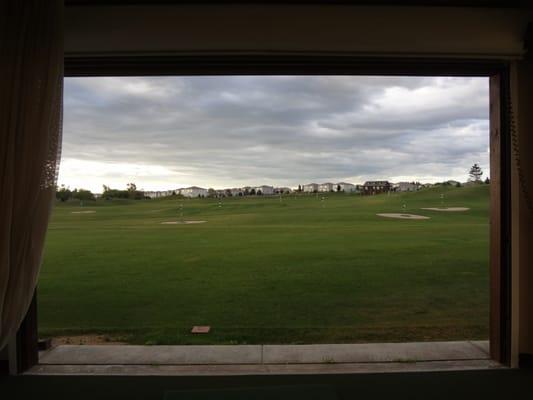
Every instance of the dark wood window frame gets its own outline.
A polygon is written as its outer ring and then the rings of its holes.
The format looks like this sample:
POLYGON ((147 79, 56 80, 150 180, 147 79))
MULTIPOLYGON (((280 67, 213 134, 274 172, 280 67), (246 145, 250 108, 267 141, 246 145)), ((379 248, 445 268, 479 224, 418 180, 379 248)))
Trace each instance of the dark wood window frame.
MULTIPOLYGON (((490 239, 490 354, 492 359, 505 365, 510 365, 511 333, 511 151, 509 123, 509 103, 510 99, 509 64, 504 60, 458 59, 436 58, 361 57, 356 55, 332 53, 311 54, 294 52, 289 54, 275 52, 255 54, 223 54, 164 55, 65 56, 65 77, 111 76, 154 76, 177 75, 189 76, 210 75, 382 75, 405 76, 484 76, 490 78, 490 166, 491 172, 490 239)), ((34 300, 17 336, 18 370, 22 372, 37 363, 37 308, 34 300)))

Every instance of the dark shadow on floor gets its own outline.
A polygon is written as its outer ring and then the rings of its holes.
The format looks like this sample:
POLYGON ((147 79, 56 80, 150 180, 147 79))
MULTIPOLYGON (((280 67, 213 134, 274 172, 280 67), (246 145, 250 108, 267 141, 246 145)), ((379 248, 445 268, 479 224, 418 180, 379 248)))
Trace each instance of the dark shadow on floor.
POLYGON ((264 388, 289 387, 290 399, 320 399, 324 398, 351 399, 410 399, 441 400, 460 399, 514 399, 525 398, 533 393, 533 370, 497 370, 493 371, 466 371, 411 373, 337 375, 201 377, 137 377, 97 376, 19 376, 0 379, 0 397, 7 400, 16 399, 74 399, 78 400, 93 399, 163 400, 188 399, 223 399, 236 398, 282 399, 279 389, 269 392, 264 388), (252 395, 254 388, 258 394, 263 390, 262 397, 252 395), (319 386, 320 390, 313 391, 313 386, 319 386), (242 393, 249 393, 244 398, 242 393))

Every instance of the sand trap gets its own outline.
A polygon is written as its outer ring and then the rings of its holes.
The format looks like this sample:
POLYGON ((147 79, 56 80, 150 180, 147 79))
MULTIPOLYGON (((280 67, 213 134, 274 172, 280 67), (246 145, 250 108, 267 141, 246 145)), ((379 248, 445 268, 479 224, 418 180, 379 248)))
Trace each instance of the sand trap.
POLYGON ((420 208, 423 210, 437 211, 446 212, 462 212, 467 211, 471 208, 461 207, 445 207, 443 208, 420 208))
POLYGON ((188 224, 198 224, 205 223, 208 221, 196 220, 193 220, 189 221, 173 221, 161 222, 161 224, 169 225, 188 224))
POLYGON ((94 213, 97 211, 88 210, 86 211, 73 211, 70 213, 77 214, 85 214, 94 213))
POLYGON ((413 214, 389 213, 383 213, 379 214, 376 214, 377 216, 389 218, 406 219, 419 220, 423 220, 430 219, 429 217, 418 215, 413 214))

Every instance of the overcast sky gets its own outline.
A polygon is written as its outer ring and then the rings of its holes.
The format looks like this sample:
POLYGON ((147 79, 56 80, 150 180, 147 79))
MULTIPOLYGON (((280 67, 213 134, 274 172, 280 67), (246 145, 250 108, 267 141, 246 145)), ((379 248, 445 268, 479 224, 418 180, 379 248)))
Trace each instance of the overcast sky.
POLYGON ((432 182, 450 179, 466 181, 470 165, 478 162, 488 177, 488 125, 488 78, 410 77, 252 77, 181 77, 65 78, 65 99, 63 145, 59 184, 101 192, 103 184, 116 188, 124 188, 129 181, 146 190, 171 189, 192 185, 220 188, 267 184, 292 187, 311 182, 340 181, 359 183, 374 179, 432 182))

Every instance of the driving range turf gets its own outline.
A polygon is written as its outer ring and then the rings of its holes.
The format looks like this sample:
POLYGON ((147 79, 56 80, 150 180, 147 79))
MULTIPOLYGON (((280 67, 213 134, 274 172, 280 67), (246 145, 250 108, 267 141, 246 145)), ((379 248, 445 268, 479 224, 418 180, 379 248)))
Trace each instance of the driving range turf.
POLYGON ((482 339, 488 338, 489 268, 488 250, 489 228, 488 218, 489 184, 458 188, 446 186, 429 188, 413 193, 367 196, 338 193, 265 196, 223 199, 221 207, 217 199, 97 200, 80 206, 79 202, 56 203, 49 227, 38 288, 40 336, 102 334, 112 340, 142 344, 331 343, 482 339), (376 213, 407 213, 429 216, 429 220, 408 220, 381 218, 376 213), (201 224, 161 224, 170 221, 180 221, 179 203, 183 204, 183 219, 207 221, 201 224), (437 212, 420 207, 470 207, 466 212, 437 212), (211 325, 210 334, 194 335, 189 332, 194 325, 211 325), (92 213, 73 213, 77 211, 96 211, 92 213))

